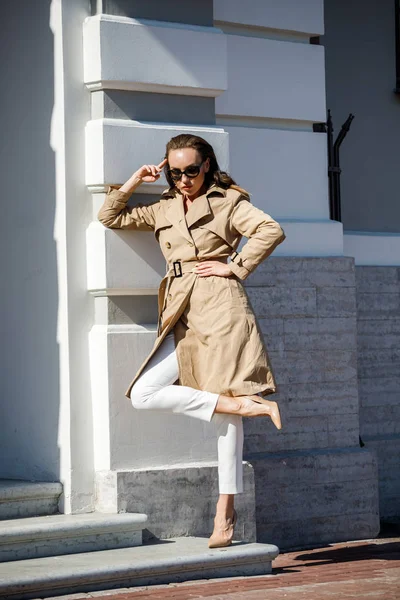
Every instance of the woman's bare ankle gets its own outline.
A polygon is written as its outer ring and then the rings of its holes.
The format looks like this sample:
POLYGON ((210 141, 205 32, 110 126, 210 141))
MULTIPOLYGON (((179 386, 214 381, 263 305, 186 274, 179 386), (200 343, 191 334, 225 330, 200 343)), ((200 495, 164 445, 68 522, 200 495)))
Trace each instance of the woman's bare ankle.
POLYGON ((244 417, 253 417, 257 416, 268 415, 268 409, 264 406, 253 401, 250 396, 240 396, 232 397, 220 395, 216 405, 214 413, 238 415, 244 417))
POLYGON ((234 397, 226 396, 221 394, 218 398, 216 406, 214 412, 218 414, 240 414, 241 409, 241 405, 240 398, 242 397, 234 397))

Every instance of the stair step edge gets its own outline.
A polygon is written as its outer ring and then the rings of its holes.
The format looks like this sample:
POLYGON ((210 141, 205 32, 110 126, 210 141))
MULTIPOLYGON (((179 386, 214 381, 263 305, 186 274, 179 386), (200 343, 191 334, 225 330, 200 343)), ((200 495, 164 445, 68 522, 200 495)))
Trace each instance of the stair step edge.
POLYGON ((89 513, 74 515, 52 515, 40 517, 32 517, 0 522, 0 546, 10 543, 19 543, 23 541, 29 541, 29 537, 34 541, 56 539, 61 536, 66 537, 83 537, 94 533, 99 534, 111 532, 115 533, 141 530, 148 519, 146 514, 138 513, 120 513, 116 514, 100 513, 89 513))
MULTIPOLYGON (((0 592, 5 591, 15 594, 29 586, 44 593, 46 590, 55 589, 56 585, 73 586, 95 582, 106 582, 119 581, 128 576, 133 580, 140 577, 178 575, 182 572, 202 570, 215 566, 228 567, 255 566, 270 562, 280 553, 276 546, 267 544, 246 544, 236 543, 226 549, 206 550, 207 539, 203 539, 204 551, 187 555, 183 552, 158 558, 156 553, 150 560, 147 556, 138 561, 139 552, 147 546, 141 546, 134 548, 111 550, 18 561, 18 573, 13 575, 12 571, 7 573, 7 579, 3 577, 3 569, 15 563, 0 563, 0 592), (28 572, 23 574, 24 568, 28 572), (85 565, 85 560, 90 562, 85 565), (105 558, 105 564, 101 563, 105 558)), ((176 538, 165 542, 177 542, 176 538)))
POLYGON ((28 482, 13 480, 0 480, 0 504, 5 503, 43 499, 52 498, 50 499, 58 498, 61 494, 63 490, 62 484, 58 482, 28 482))

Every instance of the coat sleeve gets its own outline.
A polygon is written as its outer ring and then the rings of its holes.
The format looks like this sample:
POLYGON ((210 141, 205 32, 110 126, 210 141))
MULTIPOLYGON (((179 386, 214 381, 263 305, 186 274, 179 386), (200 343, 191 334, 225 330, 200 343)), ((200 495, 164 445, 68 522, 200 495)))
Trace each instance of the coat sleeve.
POLYGON ((126 205, 131 195, 114 188, 110 187, 107 194, 104 202, 98 214, 98 219, 104 226, 109 228, 132 229, 147 231, 154 230, 155 224, 155 213, 154 206, 159 202, 148 205, 140 204, 134 207, 127 207, 126 205))
POLYGON ((286 236, 280 225, 268 214, 253 206, 245 196, 242 196, 234 208, 231 215, 231 226, 239 233, 248 238, 247 242, 239 253, 235 252, 231 255, 231 261, 229 265, 234 273, 242 280, 246 279, 251 272, 266 258, 270 255, 279 244, 284 241, 286 236))

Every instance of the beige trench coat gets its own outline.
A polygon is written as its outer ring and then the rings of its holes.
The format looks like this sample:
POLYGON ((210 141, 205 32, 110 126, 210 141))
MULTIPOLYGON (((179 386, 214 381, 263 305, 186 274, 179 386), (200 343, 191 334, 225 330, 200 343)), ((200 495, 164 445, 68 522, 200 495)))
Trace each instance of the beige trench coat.
POLYGON ((246 293, 241 283, 286 237, 282 229, 272 217, 253 206, 248 196, 233 188, 226 190, 213 184, 205 194, 195 199, 185 216, 182 194, 164 192, 160 200, 150 205, 126 206, 130 195, 111 188, 98 215, 100 222, 107 227, 148 231, 153 230, 168 265, 168 272, 160 284, 158 302, 158 335, 153 348, 125 392, 128 398, 133 385, 168 333, 174 329, 179 371, 179 384, 197 389, 232 396, 260 393, 264 395, 276 392, 276 384, 261 333, 246 293), (227 278, 215 276, 201 278, 191 271, 197 261, 217 259, 226 262, 229 256, 233 275, 227 278), (243 235, 249 239, 240 252, 235 252, 243 235))

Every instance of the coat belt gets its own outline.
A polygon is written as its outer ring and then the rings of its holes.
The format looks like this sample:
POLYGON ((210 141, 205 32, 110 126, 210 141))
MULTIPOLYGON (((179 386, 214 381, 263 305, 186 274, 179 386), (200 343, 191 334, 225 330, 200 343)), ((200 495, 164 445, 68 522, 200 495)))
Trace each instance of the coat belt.
MULTIPOLYGON (((162 315, 165 308, 167 299, 172 282, 177 277, 182 277, 183 274, 193 272, 193 270, 201 261, 196 260, 186 261, 177 260, 172 263, 168 263, 168 269, 163 281, 166 281, 166 286, 163 292, 163 296, 159 298, 159 311, 158 334, 159 336, 161 332, 162 322, 162 315)), ((209 260, 216 260, 220 262, 227 263, 227 257, 210 258, 209 260)))
MULTIPOLYGON (((181 277, 184 273, 192 272, 196 265, 203 261, 196 260, 186 261, 177 260, 172 263, 168 264, 168 270, 165 276, 169 278, 172 277, 181 277)), ((214 260, 227 264, 227 258, 220 258, 211 258, 207 260, 214 260)))

